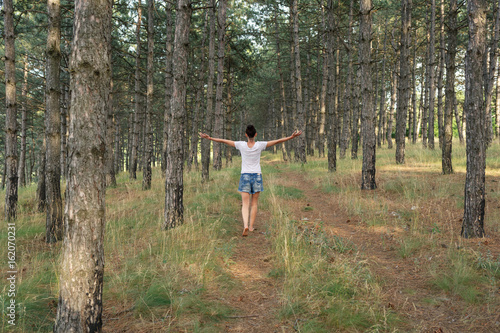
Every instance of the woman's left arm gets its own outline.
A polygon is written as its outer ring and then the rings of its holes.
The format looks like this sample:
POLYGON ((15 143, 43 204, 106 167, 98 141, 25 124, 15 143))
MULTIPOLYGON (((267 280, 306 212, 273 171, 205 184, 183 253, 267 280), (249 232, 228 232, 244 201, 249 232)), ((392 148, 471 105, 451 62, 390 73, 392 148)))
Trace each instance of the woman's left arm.
POLYGON ((200 137, 206 139, 216 142, 218 142, 226 144, 230 146, 235 147, 235 142, 231 140, 222 139, 218 138, 213 138, 211 137, 207 134, 203 133, 199 133, 200 137))

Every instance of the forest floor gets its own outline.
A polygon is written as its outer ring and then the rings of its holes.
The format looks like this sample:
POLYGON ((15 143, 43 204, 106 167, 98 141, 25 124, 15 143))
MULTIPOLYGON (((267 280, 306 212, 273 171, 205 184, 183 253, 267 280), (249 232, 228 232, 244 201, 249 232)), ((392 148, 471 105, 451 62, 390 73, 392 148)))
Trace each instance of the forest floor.
MULTIPOLYGON (((489 150, 487 165, 486 238, 465 240, 460 237, 465 173, 465 154, 462 146, 454 147, 454 175, 441 176, 439 152, 408 146, 406 165, 393 165, 393 151, 381 148, 377 152, 377 190, 360 191, 361 160, 339 159, 336 173, 327 173, 326 158, 309 157, 306 165, 282 162, 280 156, 266 152, 262 159, 265 191, 261 195, 255 231, 241 238, 241 199, 235 188, 239 175, 239 160, 236 156, 231 167, 211 173, 211 182, 200 186, 199 172, 187 172, 185 179, 185 224, 172 230, 159 232, 163 213, 163 186, 161 181, 155 182, 151 191, 141 191, 141 179, 129 180, 126 174, 118 176, 118 186, 107 190, 107 223, 106 227, 103 332, 404 332, 500 332, 500 146, 496 145, 489 150)), ((1 330, 17 332, 50 332, 53 324, 58 294, 58 266, 61 244, 48 245, 43 241, 45 213, 35 212, 35 185, 20 190, 20 217, 17 222, 18 304, 18 326, 9 328, 3 315, 1 330)), ((7 300, 5 286, 1 296, 5 308, 7 300)), ((7 243, 3 232, 0 244, 7 243)), ((159 180, 159 169, 153 175, 159 180)))

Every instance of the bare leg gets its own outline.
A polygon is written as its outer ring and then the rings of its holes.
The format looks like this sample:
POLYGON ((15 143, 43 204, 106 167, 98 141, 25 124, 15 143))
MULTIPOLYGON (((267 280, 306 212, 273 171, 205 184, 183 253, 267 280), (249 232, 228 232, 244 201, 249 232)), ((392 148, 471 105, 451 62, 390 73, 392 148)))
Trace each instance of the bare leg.
POLYGON ((254 225, 258 209, 258 200, 260 192, 256 192, 256 193, 252 195, 251 205, 250 216, 250 225, 249 230, 252 231, 254 230, 254 225))
POLYGON ((246 192, 240 192, 242 199, 242 213, 244 228, 243 236, 246 236, 248 231, 248 222, 250 210, 250 194, 246 192))

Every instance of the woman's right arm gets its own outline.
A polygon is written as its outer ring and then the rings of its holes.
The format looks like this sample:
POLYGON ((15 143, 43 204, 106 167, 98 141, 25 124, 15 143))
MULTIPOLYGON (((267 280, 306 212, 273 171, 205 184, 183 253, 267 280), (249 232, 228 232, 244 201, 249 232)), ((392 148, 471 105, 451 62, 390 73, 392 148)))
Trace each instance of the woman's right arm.
POLYGON ((230 146, 235 147, 235 142, 231 140, 230 140, 215 138, 210 137, 208 134, 203 133, 199 133, 200 137, 206 139, 216 142, 218 142, 226 144, 230 146))

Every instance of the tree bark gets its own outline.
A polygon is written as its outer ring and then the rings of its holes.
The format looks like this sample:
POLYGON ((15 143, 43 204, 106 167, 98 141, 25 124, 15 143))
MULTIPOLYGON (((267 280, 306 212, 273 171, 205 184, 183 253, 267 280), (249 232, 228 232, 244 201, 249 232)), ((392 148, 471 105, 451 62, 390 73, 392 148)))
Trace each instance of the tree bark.
POLYGON ((106 186, 112 187, 116 187, 117 183, 116 182, 115 154, 114 150, 115 146, 115 127, 113 97, 113 81, 112 78, 110 83, 109 104, 107 112, 106 129, 106 142, 107 146, 106 157, 106 186))
POLYGON ((5 156, 6 180, 5 207, 5 217, 6 221, 16 220, 17 215, 18 189, 18 167, 17 144, 17 110, 16 93, 15 60, 15 41, 13 11, 13 0, 4 0, 4 28, 5 50, 5 92, 6 110, 5 131, 6 152, 5 156))
POLYGON ((162 163, 161 161, 162 176, 165 175, 167 164, 167 155, 168 133, 168 127, 170 122, 172 89, 173 79, 172 66, 173 40, 174 24, 172 16, 172 10, 171 8, 172 4, 166 2, 166 25, 167 29, 165 38, 166 38, 165 68, 165 106, 163 122, 163 130, 162 153, 162 163))
POLYGON ((153 97, 154 87, 153 83, 154 61, 154 38, 155 34, 154 19, 155 4, 154 0, 148 0, 148 43, 147 66, 147 80, 146 103, 147 101, 145 136, 145 165, 143 171, 143 176, 142 189, 147 190, 151 189, 152 169, 151 165, 153 157, 153 133, 151 120, 153 111, 153 97))
MULTIPOLYGON (((209 49, 208 64, 209 70, 207 82, 207 101, 204 125, 204 132, 212 136, 212 128, 214 111, 213 108, 213 84, 215 73, 215 20, 215 0, 210 0, 209 17, 209 49)), ((202 177, 202 183, 208 182, 209 178, 210 155, 211 145, 211 140, 203 140, 201 146, 202 177)))
POLYGON ((25 174, 26 166, 26 152, 27 120, 27 113, 26 106, 27 102, 28 78, 28 68, 27 53, 24 58, 24 62, 23 77, 24 79, 22 89, 22 99, 21 110, 22 114, 21 127, 21 149, 19 161, 18 172, 18 187, 22 187, 26 185, 26 179, 25 174))
MULTIPOLYGON (((293 33, 294 55, 294 72, 296 95, 296 105, 297 127, 301 130, 305 130, 304 104, 303 102, 302 87, 301 64, 300 53, 299 30, 298 0, 292 0, 293 33)), ((307 134, 300 136, 296 139, 296 149, 295 153, 301 163, 306 163, 306 144, 305 139, 307 134)))
MULTIPOLYGON (((497 58, 498 54, 497 50, 500 37, 500 0, 497 0, 493 2, 495 17, 494 19, 495 21, 493 29, 494 29, 493 36, 490 48, 489 57, 489 62, 488 71, 484 74, 486 75, 485 90, 485 112, 486 116, 485 121, 485 129, 486 135, 485 139, 488 146, 493 140, 493 123, 491 106, 493 93, 493 88, 495 80, 495 75, 497 64, 497 58)), ((498 123, 498 117, 497 120, 498 123)))
POLYGON ((62 221, 63 217, 60 184, 61 173, 60 164, 60 151, 61 147, 60 126, 60 64, 61 54, 60 50, 61 28, 60 0, 48 0, 47 4, 48 8, 49 24, 47 43, 46 80, 46 116, 45 116, 46 150, 46 243, 54 243, 62 239, 62 221))
POLYGON ((328 91, 327 100, 328 116, 327 135, 328 157, 328 172, 336 172, 336 146, 335 129, 337 121, 335 113, 335 73, 334 44, 335 20, 334 5, 333 0, 328 0, 327 9, 327 27, 328 39, 327 50, 328 72, 328 91))
POLYGON ((397 76, 398 61, 395 61, 394 68, 393 73, 392 71, 391 97, 391 101, 387 122, 387 129, 386 133, 388 145, 388 149, 392 149, 393 147, 392 137, 393 127, 393 122, 394 112, 396 101, 397 95, 396 90, 397 92, 398 82, 397 76))
POLYGON ((442 170, 443 174, 453 174, 452 159, 452 143, 453 133, 452 129, 453 113, 455 102, 455 73, 456 69, 455 62, 457 43, 458 30, 457 23, 457 7, 456 0, 450 0, 450 6, 448 16, 448 44, 446 56, 446 96, 444 114, 444 123, 442 147, 442 170))
POLYGON ((187 64, 189 40, 189 33, 192 9, 190 0, 179 0, 177 4, 177 12, 173 58, 173 92, 171 102, 171 122, 169 128, 169 139, 167 147, 167 156, 168 160, 166 174, 165 193, 164 229, 170 229, 182 224, 184 208, 183 203, 183 179, 184 157, 183 142, 184 138, 186 110, 185 100, 186 98, 187 64))
POLYGON ((343 126, 343 132, 341 137, 341 141, 339 149, 339 158, 341 159, 345 158, 345 156, 351 134, 350 127, 351 129, 351 112, 353 104, 353 86, 353 63, 352 40, 353 10, 354 1, 352 0, 350 2, 349 16, 348 31, 348 35, 347 39, 348 43, 347 54, 348 67, 347 74, 347 83, 345 89, 345 95, 346 99, 343 104, 344 113, 343 126))
POLYGON ((318 153, 319 157, 325 157, 325 136, 326 114, 326 104, 328 77, 328 57, 327 48, 328 40, 327 27, 325 17, 325 11, 324 0, 322 0, 322 23, 323 33, 322 54, 321 89, 320 98, 319 121, 318 144, 318 153))
POLYGON ((496 118, 496 123, 495 134, 497 138, 500 142, 500 66, 497 66, 498 68, 497 67, 496 96, 495 110, 496 118))
POLYGON ((438 108, 437 112, 438 118, 438 123, 439 145, 442 150, 444 137, 443 112, 443 81, 445 62, 445 48, 444 25, 444 16, 445 18, 444 9, 444 0, 440 0, 440 34, 439 71, 437 80, 438 98, 438 108))
MULTIPOLYGON (((217 74, 216 99, 215 112, 215 116, 214 137, 223 137, 224 114, 222 109, 223 99, 224 65, 225 43, 226 28, 225 28, 227 4, 225 0, 219 0, 218 23, 218 50, 217 55, 218 59, 217 74)), ((220 170, 222 167, 222 143, 214 142, 213 145, 213 166, 215 170, 220 170)))
POLYGON ((142 9, 141 0, 138 0, 137 10, 136 39, 135 77, 135 108, 134 117, 133 132, 130 162, 129 175, 131 179, 136 179, 136 175, 138 163, 139 145, 140 120, 141 114, 140 77, 141 72, 140 69, 141 44, 140 35, 142 15, 142 9))
POLYGON ((409 33, 411 26, 411 22, 412 0, 402 0, 401 13, 401 39, 400 62, 400 79, 398 82, 397 111, 396 118, 396 164, 405 164, 405 140, 406 124, 408 108, 410 82, 409 77, 409 33))
POLYGON ((44 212, 46 208, 46 152, 46 148, 45 137, 43 140, 42 146, 40 150, 38 170, 37 169, 38 177, 37 190, 36 194, 37 208, 38 212, 44 212))
POLYGON ((387 50, 386 45, 387 34, 385 31, 384 36, 383 53, 382 66, 381 83, 380 94, 379 117, 378 121, 377 144, 378 147, 381 147, 384 135, 383 135, 385 112, 385 91, 384 87, 385 83, 386 61, 386 54, 387 50))
POLYGON ((431 0, 431 10, 430 33, 428 66, 429 70, 429 101, 428 135, 428 148, 432 150, 434 149, 434 132, 435 98, 435 33, 435 0, 431 0))
POLYGON ((485 118, 485 107, 483 97, 483 58, 486 51, 486 18, 487 4, 485 0, 469 0, 467 4, 468 12, 469 39, 466 56, 465 79, 465 100, 464 109, 466 117, 466 136, 467 166, 464 196, 464 213, 461 234, 464 238, 484 237, 485 193, 486 142, 486 134, 484 130, 485 118))
MULTIPOLYGON (((232 77, 233 75, 231 71, 231 62, 230 60, 228 65, 227 82, 227 100, 226 104, 225 125, 225 137, 227 137, 230 141, 232 137, 233 109, 232 111, 233 97, 232 93, 233 89, 233 81, 232 77)), ((230 146, 226 146, 225 154, 226 162, 226 168, 232 163, 232 150, 230 146)), ((274 120, 274 116, 271 118, 274 120)))
MULTIPOLYGON (((277 17, 278 14, 276 12, 274 18, 275 28, 276 48, 277 66, 279 75, 280 95, 280 117, 281 137, 285 137, 286 133, 287 118, 286 106, 285 99, 286 101, 283 71, 281 64, 280 38, 279 35, 279 27, 277 17)), ((284 142, 281 144, 283 160, 286 162, 288 161, 287 151, 287 147, 284 142)), ((321 135, 321 128, 320 130, 320 137, 321 135)))
POLYGON ((376 147, 375 126, 374 127, 375 114, 372 101, 373 92, 372 87, 371 62, 371 28, 372 20, 371 16, 372 4, 372 0, 360 0, 360 30, 359 53, 359 58, 361 74, 361 93, 363 106, 361 116, 361 121, 363 140, 363 157, 362 170, 361 189, 376 189, 375 174, 375 164, 376 160, 375 151, 376 147))
POLYGON ((108 109, 111 74, 111 64, 108 44, 111 38, 112 0, 77 0, 75 5, 74 34, 70 67, 72 99, 70 114, 70 134, 68 142, 69 154, 69 168, 64 225, 65 230, 60 272, 60 289, 54 333, 76 332, 102 332, 102 300, 104 265, 105 197, 105 182, 106 118, 108 109))

